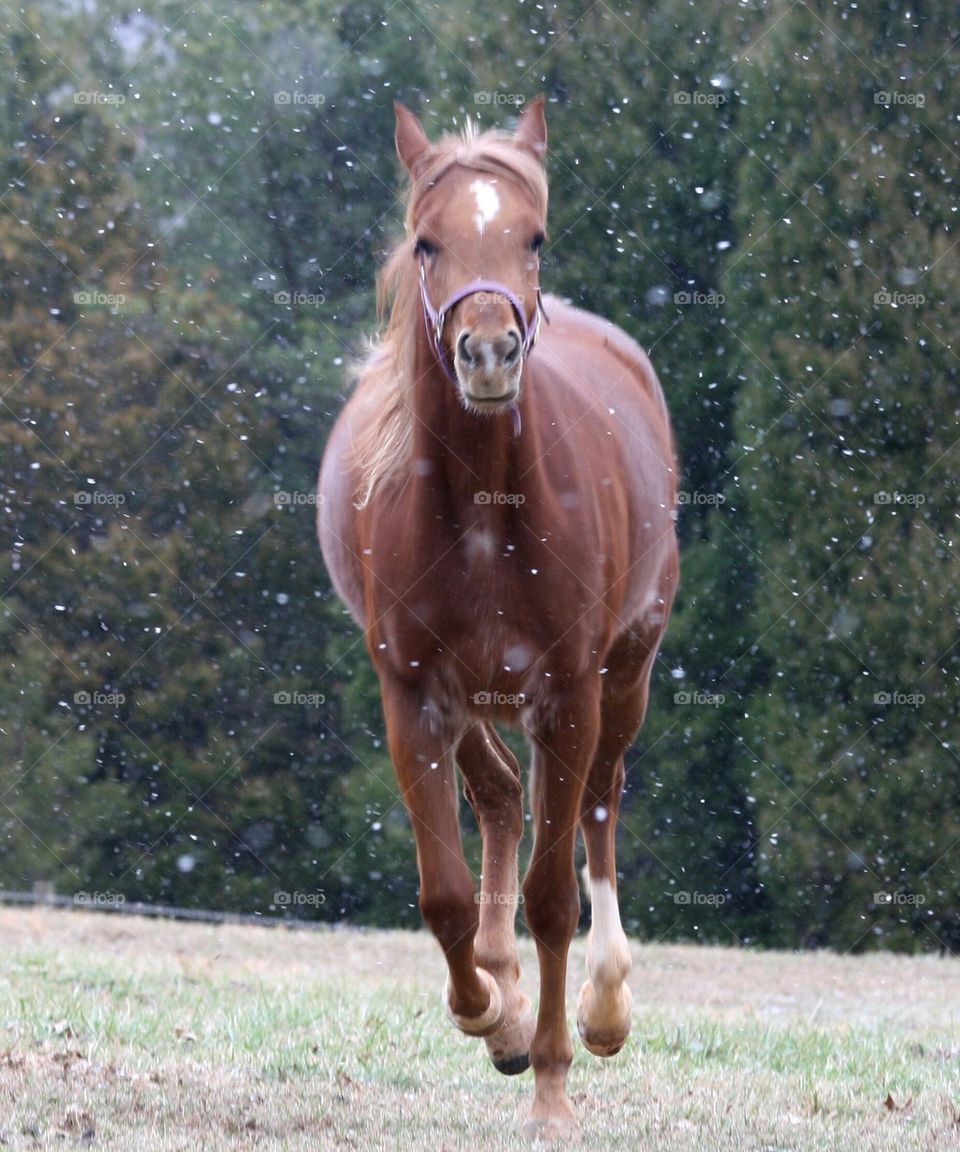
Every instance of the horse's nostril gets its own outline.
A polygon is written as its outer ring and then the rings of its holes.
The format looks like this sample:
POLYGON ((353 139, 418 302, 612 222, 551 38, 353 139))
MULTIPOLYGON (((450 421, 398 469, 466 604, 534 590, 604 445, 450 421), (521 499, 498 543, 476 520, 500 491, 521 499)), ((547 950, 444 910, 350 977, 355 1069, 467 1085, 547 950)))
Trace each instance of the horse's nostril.
POLYGON ((471 353, 469 349, 468 344, 471 333, 468 331, 463 331, 460 336, 457 342, 457 350, 459 355, 464 362, 470 364, 474 362, 475 358, 471 353))
POLYGON ((510 329, 507 334, 508 348, 503 358, 504 362, 507 366, 512 366, 519 357, 521 349, 521 340, 518 332, 514 329, 510 329))

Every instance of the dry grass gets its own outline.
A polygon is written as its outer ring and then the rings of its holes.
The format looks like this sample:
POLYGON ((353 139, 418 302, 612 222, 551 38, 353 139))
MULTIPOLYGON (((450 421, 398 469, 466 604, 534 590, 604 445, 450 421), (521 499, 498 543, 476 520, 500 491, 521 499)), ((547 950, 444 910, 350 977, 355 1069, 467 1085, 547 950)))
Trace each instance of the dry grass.
MULTIPOLYGON (((302 1149, 515 1149, 530 1093, 530 1076, 503 1080, 486 1064, 481 1043, 460 1036, 447 1026, 438 1000, 443 968, 435 943, 423 934, 343 931, 301 933, 253 928, 188 925, 60 911, 0 909, 0 1148, 89 1148, 136 1152, 302 1149)), ((960 1144, 960 973, 954 961, 881 955, 843 959, 823 953, 800 956, 690 947, 637 945, 634 949, 635 1026, 631 1043, 622 1055, 605 1064, 577 1051, 570 1086, 583 1125, 583 1148, 789 1152, 956 1149, 960 1144)), ((582 940, 572 959, 571 998, 576 996, 583 963, 582 940)), ((523 946, 528 986, 535 986, 532 950, 523 946)))

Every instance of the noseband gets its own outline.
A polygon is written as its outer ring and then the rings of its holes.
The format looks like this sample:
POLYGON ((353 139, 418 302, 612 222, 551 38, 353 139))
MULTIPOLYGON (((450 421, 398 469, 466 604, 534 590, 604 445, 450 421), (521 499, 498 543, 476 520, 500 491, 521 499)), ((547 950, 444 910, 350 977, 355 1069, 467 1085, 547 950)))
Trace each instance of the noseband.
POLYGON ((480 292, 495 293, 505 298, 511 305, 521 329, 521 359, 525 360, 537 341, 540 331, 541 316, 545 317, 539 287, 537 291, 537 301, 533 322, 529 324, 520 300, 506 285, 495 281, 479 279, 468 284, 451 295, 439 308, 435 308, 430 298, 426 282, 425 261, 421 255, 419 267, 420 290, 425 324, 431 348, 451 383, 457 383, 456 375, 443 342, 443 329, 447 314, 463 299, 480 292))

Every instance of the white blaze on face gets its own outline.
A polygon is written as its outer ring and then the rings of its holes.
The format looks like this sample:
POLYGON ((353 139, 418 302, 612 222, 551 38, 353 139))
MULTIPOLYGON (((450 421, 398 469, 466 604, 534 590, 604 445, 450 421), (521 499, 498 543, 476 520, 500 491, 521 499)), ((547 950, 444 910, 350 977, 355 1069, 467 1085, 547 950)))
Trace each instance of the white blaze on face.
POLYGON ((471 182, 470 189, 474 195, 477 208, 474 218, 478 233, 482 237, 485 228, 496 216, 500 207, 500 201, 494 184, 486 180, 478 179, 471 182))

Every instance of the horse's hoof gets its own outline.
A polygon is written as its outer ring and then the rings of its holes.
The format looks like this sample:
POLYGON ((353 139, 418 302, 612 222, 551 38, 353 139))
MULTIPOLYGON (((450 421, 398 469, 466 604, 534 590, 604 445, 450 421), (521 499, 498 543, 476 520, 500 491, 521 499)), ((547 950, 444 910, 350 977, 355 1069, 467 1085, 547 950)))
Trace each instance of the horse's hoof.
POLYGON ((530 1067, 530 1059, 529 1052, 525 1052, 518 1055, 502 1058, 492 1057, 492 1062, 495 1069, 503 1075, 510 1076, 522 1074, 530 1067))
POLYGON ((623 1049, 628 1035, 614 1035, 599 1033, 589 1033, 585 1031, 582 1022, 578 1019, 578 1029, 583 1045, 592 1055, 603 1058, 608 1058, 616 1055, 623 1049))
POLYGON ((448 1015, 456 1027, 467 1035, 479 1037, 487 1037, 502 1027, 504 1019, 504 1007, 500 989, 492 975, 479 966, 476 970, 478 976, 488 989, 490 1000, 487 1009, 478 1017, 464 1017, 452 1011, 450 1004, 450 984, 448 976, 443 995, 444 1005, 448 1015))
POLYGON ((485 1038, 492 1064, 502 1075, 517 1075, 523 1073, 530 1065, 529 1051, 536 1028, 536 1021, 528 997, 520 994, 519 1007, 514 1020, 507 1019, 499 1031, 485 1038))
POLYGON ((621 986, 618 1003, 613 1010, 604 1014, 601 1019, 591 1022, 591 1018, 596 1016, 596 994, 592 984, 588 980, 581 989, 577 1013, 577 1029, 585 1048, 593 1055, 603 1058, 612 1057, 622 1050, 630 1033, 632 994, 626 985, 621 986))

